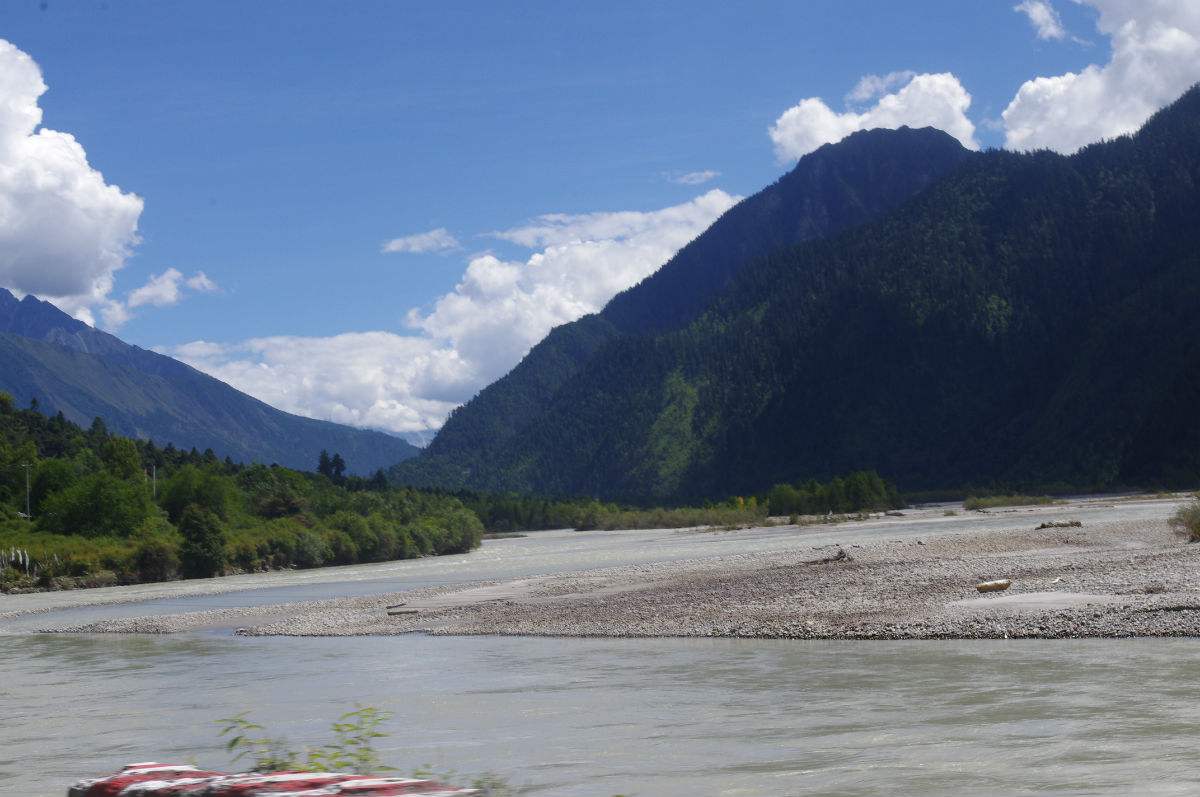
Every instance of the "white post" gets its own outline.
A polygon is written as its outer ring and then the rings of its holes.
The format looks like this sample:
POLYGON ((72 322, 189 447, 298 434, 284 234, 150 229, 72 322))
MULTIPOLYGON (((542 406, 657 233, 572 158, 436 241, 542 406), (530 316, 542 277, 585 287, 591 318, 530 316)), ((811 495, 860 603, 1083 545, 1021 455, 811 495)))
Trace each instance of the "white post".
POLYGON ((30 483, 30 470, 33 464, 29 463, 24 463, 20 466, 25 469, 26 479, 26 518, 32 520, 31 510, 30 495, 31 490, 30 483))

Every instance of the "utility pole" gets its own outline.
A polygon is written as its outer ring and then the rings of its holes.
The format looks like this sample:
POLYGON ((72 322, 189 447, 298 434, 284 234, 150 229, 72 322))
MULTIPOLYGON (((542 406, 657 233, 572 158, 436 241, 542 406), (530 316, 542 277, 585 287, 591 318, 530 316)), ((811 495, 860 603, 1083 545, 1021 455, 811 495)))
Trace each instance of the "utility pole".
POLYGON ((30 498, 31 492, 30 475, 30 471, 32 467, 32 463, 23 463, 19 466, 25 469, 26 485, 26 510, 25 514, 27 519, 32 519, 30 498))

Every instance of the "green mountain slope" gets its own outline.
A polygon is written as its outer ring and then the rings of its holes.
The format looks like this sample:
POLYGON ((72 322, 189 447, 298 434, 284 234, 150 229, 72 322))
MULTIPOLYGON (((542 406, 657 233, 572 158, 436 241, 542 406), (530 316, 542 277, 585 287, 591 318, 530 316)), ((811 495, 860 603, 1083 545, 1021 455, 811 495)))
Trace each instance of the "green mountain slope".
POLYGON ((739 203, 646 280, 614 298, 600 314, 588 316, 554 330, 512 371, 453 414, 430 446, 428 455, 399 467, 393 475, 402 482, 426 485, 501 489, 524 480, 512 472, 498 473, 490 464, 524 444, 521 439, 531 434, 525 427, 546 412, 558 391, 568 384, 600 351, 620 351, 623 338, 680 328, 698 316, 744 265, 784 245, 819 238, 865 222, 902 203, 968 158, 970 154, 953 137, 931 128, 863 131, 836 145, 826 146, 800 160, 795 168, 772 185, 739 203))
POLYGON ((401 439, 378 432, 357 429, 284 413, 184 364, 163 355, 137 348, 70 318, 51 305, 29 296, 20 301, 0 288, 0 389, 24 401, 36 398, 43 413, 62 412, 68 420, 85 426, 101 416, 113 432, 183 448, 209 449, 240 462, 274 463, 312 470, 322 449, 341 453, 353 473, 366 474, 414 455, 417 449, 401 439))
POLYGON ((466 482, 473 485, 649 500, 671 500, 761 490, 773 483, 872 468, 910 490, 994 485, 1088 489, 1130 484, 1191 484, 1200 482, 1200 117, 1200 89, 1194 89, 1132 136, 1092 146, 1071 157, 994 151, 975 155, 934 185, 878 220, 826 239, 784 248, 741 268, 704 314, 679 328, 616 339, 597 350, 487 462, 472 461, 466 482))

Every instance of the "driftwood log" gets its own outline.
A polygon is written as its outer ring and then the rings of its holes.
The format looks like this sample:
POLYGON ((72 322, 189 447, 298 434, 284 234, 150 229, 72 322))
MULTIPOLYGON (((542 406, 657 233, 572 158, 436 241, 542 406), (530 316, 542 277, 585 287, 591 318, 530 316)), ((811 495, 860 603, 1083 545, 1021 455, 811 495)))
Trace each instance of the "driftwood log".
POLYGON ((853 561, 853 557, 840 547, 838 552, 832 556, 813 560, 808 560, 802 563, 808 565, 826 564, 844 561, 853 561))

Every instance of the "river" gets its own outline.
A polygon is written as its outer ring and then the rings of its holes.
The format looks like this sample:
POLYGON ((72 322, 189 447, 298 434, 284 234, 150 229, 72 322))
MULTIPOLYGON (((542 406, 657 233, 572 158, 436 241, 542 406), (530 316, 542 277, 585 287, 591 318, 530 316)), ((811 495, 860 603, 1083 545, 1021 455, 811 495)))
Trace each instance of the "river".
MULTIPOLYGON (((380 746, 384 759, 405 770, 423 766, 470 775, 491 771, 543 795, 999 795, 1182 795, 1200 792, 1195 740, 1200 737, 1200 660, 1190 639, 853 643, 744 640, 615 640, 484 637, 242 638, 225 629, 161 637, 40 635, 29 632, 48 619, 143 613, 378 591, 489 572, 547 572, 555 562, 600 566, 647 557, 695 555, 692 548, 786 544, 787 533, 767 529, 748 537, 647 532, 583 535, 564 533, 488 542, 483 551, 456 560, 398 563, 305 581, 267 580, 274 587, 189 597, 168 595, 143 605, 67 608, 9 623, 0 639, 0 794, 61 796, 71 781, 137 760, 190 760, 216 767, 230 764, 216 736, 216 719, 245 709, 297 745, 324 741, 329 721, 358 702, 395 712, 380 746)), ((805 543, 875 534, 940 533, 933 518, 810 532, 805 543)), ((1164 513, 1149 503, 1081 512, 1164 513)), ((948 534, 966 518, 939 527, 948 534)))

